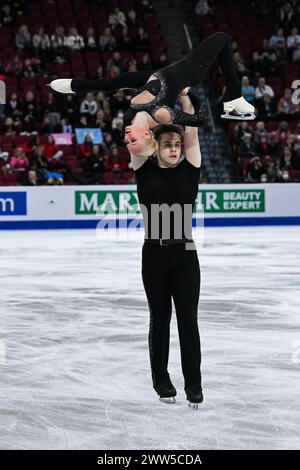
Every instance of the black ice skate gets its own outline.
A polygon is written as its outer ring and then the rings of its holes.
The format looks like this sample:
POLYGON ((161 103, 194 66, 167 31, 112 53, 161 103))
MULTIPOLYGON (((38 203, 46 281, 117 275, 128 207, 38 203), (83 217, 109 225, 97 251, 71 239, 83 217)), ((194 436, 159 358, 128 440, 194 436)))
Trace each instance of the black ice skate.
POLYGON ((196 393, 190 392, 186 392, 187 396, 187 399, 189 402, 188 406, 193 409, 198 410, 199 406, 199 404, 203 402, 203 394, 201 390, 200 392, 196 393))
POLYGON ((171 381, 169 377, 165 378, 167 379, 161 380, 160 380, 159 384, 154 387, 155 390, 159 396, 159 400, 165 403, 172 404, 176 403, 175 397, 177 394, 177 392, 171 381))

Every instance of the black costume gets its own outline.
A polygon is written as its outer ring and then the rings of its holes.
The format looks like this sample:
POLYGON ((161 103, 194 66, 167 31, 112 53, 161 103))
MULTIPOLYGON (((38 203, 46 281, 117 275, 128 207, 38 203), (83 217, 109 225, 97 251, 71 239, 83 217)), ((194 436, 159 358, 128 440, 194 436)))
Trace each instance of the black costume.
POLYGON ((196 85, 202 82, 208 70, 217 60, 226 80, 227 88, 223 101, 229 101, 241 97, 241 88, 240 81, 237 75, 233 57, 230 38, 226 33, 218 32, 208 37, 197 46, 184 58, 155 72, 148 71, 130 72, 124 73, 112 79, 83 80, 75 79, 71 80, 71 89, 76 92, 86 90, 114 91, 120 89, 136 89, 135 96, 146 89, 155 96, 155 100, 145 104, 137 104, 131 103, 131 108, 124 114, 124 126, 130 125, 137 111, 146 111, 154 118, 155 112, 162 107, 167 108, 171 115, 173 123, 187 126, 198 127, 202 124, 203 118, 197 98, 190 93, 190 97, 195 109, 195 114, 185 113, 175 108, 176 100, 182 89, 196 85), (146 82, 152 74, 156 79, 146 82))
POLYGON ((150 157, 136 172, 138 197, 146 229, 145 240, 142 251, 142 276, 150 310, 149 347, 153 386, 158 394, 165 397, 176 395, 176 391, 170 380, 167 368, 169 352, 169 339, 171 314, 172 308, 171 301, 172 297, 175 305, 178 327, 180 344, 182 368, 185 384, 185 389, 188 401, 202 402, 202 394, 200 365, 201 361, 200 344, 197 316, 200 287, 200 271, 196 248, 193 241, 187 244, 183 242, 184 238, 191 240, 192 226, 192 212, 198 192, 198 184, 201 170, 184 159, 174 168, 159 168, 156 158, 150 157), (155 239, 150 236, 153 229, 153 214, 150 209, 157 204, 166 204, 170 207, 177 203, 182 209, 182 219, 186 216, 187 224, 181 240, 176 238, 176 244, 172 244, 174 233, 173 221, 171 217, 171 234, 166 246, 161 245, 159 239, 163 234, 163 220, 159 226, 159 238, 155 239))

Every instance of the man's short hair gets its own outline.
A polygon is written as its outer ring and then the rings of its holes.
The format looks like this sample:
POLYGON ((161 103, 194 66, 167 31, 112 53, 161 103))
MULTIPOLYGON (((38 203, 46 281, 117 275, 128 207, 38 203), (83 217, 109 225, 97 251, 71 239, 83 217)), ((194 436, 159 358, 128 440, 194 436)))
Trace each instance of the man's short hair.
POLYGON ((157 141, 158 141, 161 135, 165 133, 176 133, 180 135, 182 137, 185 131, 183 127, 175 124, 163 124, 156 126, 153 130, 154 136, 157 141))

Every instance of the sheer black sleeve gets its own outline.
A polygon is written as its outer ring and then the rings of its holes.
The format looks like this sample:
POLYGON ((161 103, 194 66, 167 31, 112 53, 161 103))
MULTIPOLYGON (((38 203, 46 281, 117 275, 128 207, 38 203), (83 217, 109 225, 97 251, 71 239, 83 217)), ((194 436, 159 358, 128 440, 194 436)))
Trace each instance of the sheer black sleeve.
POLYGON ((204 117, 200 107, 200 102, 198 98, 194 94, 189 91, 187 95, 188 95, 195 110, 194 114, 190 114, 177 109, 174 110, 174 118, 173 122, 180 125, 194 127, 201 127, 204 122, 204 117))
POLYGON ((72 79, 71 84, 71 89, 75 92, 94 90, 104 91, 111 92, 116 91, 120 89, 136 89, 144 85, 152 74, 152 71, 139 71, 135 72, 129 72, 123 73, 112 79, 107 78, 90 80, 80 79, 72 79))

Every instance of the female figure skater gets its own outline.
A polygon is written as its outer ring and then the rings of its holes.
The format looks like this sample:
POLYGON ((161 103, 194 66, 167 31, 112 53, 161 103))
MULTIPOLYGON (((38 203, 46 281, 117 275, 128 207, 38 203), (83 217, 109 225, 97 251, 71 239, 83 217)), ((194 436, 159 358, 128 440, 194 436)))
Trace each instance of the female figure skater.
POLYGON ((202 116, 197 99, 191 94, 189 95, 195 109, 195 113, 190 115, 175 108, 176 100, 183 89, 199 84, 204 78, 212 64, 217 61, 225 78, 227 88, 224 97, 224 111, 223 118, 246 120, 255 119, 254 107, 242 97, 240 81, 236 72, 230 40, 230 36, 222 32, 218 32, 208 37, 197 46, 184 58, 153 73, 148 71, 130 72, 122 74, 113 79, 80 80, 76 79, 56 79, 50 83, 51 88, 62 93, 73 93, 88 90, 114 91, 120 89, 136 89, 135 95, 131 100, 131 108, 124 114, 124 127, 127 127, 129 146, 129 151, 136 154, 151 156, 155 143, 149 130, 162 123, 171 123, 198 127, 202 121, 202 116), (138 112, 141 119, 134 119, 138 112))

